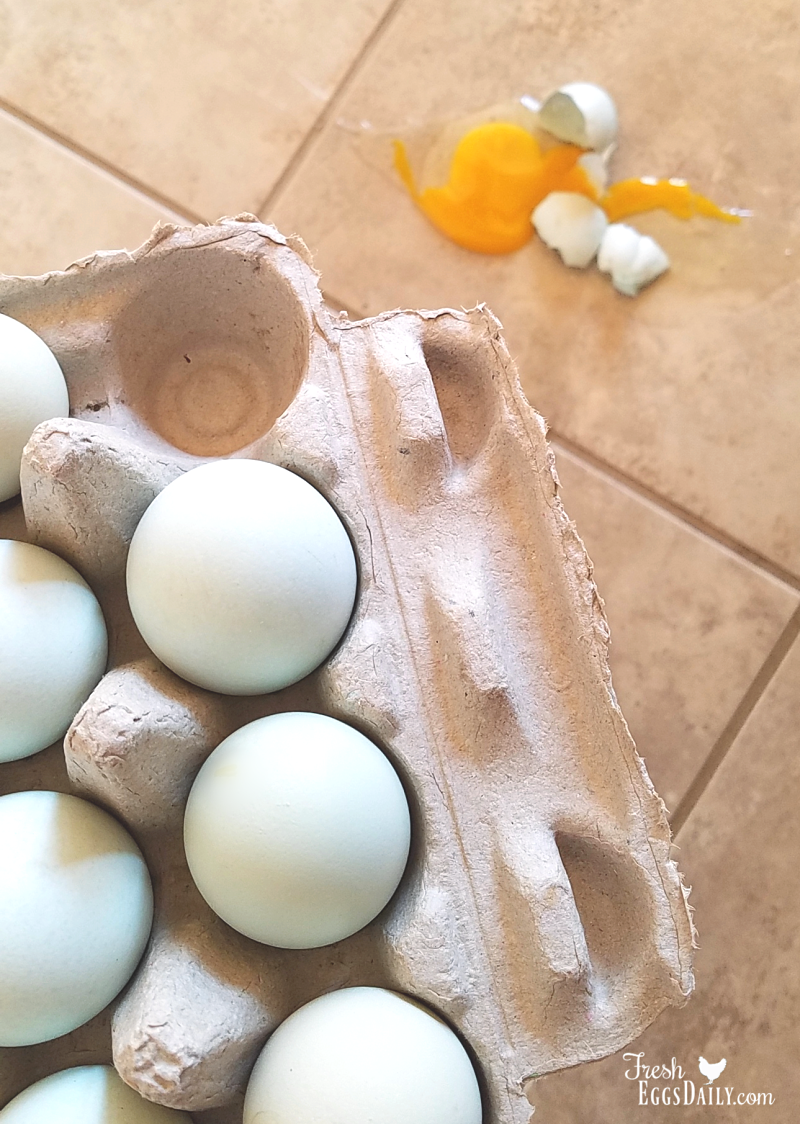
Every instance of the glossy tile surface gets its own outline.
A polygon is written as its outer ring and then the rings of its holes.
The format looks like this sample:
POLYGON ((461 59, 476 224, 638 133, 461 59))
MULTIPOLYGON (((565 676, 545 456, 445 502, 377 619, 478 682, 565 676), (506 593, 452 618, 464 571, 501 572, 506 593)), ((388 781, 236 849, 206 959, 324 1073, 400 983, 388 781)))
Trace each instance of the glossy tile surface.
POLYGON ((209 220, 257 207, 328 101, 387 7, 389 0, 311 0, 301 3, 249 0, 230 7, 211 0, 139 0, 134 6, 109 0, 39 0, 35 5, 13 0, 0 6, 0 96, 165 196, 209 220))
POLYGON ((692 891, 700 942, 696 960, 697 992, 684 1009, 666 1011, 627 1052, 644 1052, 643 1064, 669 1064, 674 1056, 685 1072, 682 1081, 650 1081, 646 1096, 656 1087, 695 1083, 695 1105, 640 1107, 638 1081, 624 1078, 636 1061, 618 1056, 546 1079, 532 1089, 536 1124, 619 1123, 716 1120, 731 1124, 768 1120, 773 1124, 794 1124, 800 1092, 800 1022, 800 896, 797 891, 797 872, 800 867, 800 835, 797 830, 797 809, 800 796, 800 644, 796 643, 720 767, 678 838, 680 862, 692 891), (713 1064, 725 1058, 727 1064, 719 1079, 721 1107, 696 1104, 700 1087, 707 1084, 698 1069, 700 1055, 713 1064), (751 1092, 773 1094, 774 1104, 727 1106, 726 1086, 733 1089, 732 1098, 751 1092))
POLYGON ((797 14, 781 0, 754 6, 746 0, 701 6, 689 0, 673 4, 546 1, 526 8, 513 1, 449 0, 433 7, 420 0, 406 0, 320 138, 268 211, 281 227, 298 230, 310 245, 330 291, 348 306, 367 314, 398 305, 433 307, 487 302, 503 321, 526 391, 556 430, 781 567, 800 573, 800 480, 794 464, 800 439, 800 382, 794 375, 800 344, 800 220, 792 161, 800 136, 798 115, 797 14), (618 295, 598 272, 569 271, 539 242, 508 257, 486 258, 449 245, 415 209, 391 170, 388 140, 411 124, 475 109, 524 93, 542 94, 554 85, 577 77, 606 84, 619 103, 622 125, 614 176, 653 174, 682 176, 723 204, 752 208, 755 216, 740 227, 650 215, 635 224, 657 234, 673 259, 672 273, 635 301, 618 295))
POLYGON ((759 571, 685 524, 557 447, 557 462, 565 508, 576 525, 595 567, 595 579, 605 603, 611 634, 610 660, 615 691, 655 787, 673 812, 798 604, 798 593, 759 571))
POLYGON ((134 248, 146 240, 157 221, 175 221, 175 215, 18 121, 0 112, 0 211, 6 219, 0 226, 0 272, 8 274, 37 274, 63 268, 98 249, 134 248))

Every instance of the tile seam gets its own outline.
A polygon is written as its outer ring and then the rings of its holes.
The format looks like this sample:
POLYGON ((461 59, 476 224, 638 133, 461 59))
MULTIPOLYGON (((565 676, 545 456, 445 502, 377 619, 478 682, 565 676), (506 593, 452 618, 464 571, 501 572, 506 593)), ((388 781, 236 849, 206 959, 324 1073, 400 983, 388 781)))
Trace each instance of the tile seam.
POLYGON ((406 0, 392 0, 363 43, 329 98, 257 208, 256 213, 260 218, 274 206, 278 197, 294 175, 315 142, 331 119, 354 82, 363 65, 385 33, 406 0))
POLYGON ((593 470, 674 519, 761 573, 796 592, 800 592, 800 577, 749 547, 734 537, 642 483, 551 427, 548 427, 548 437, 551 444, 583 462, 593 470))
POLYGON ((776 675, 800 634, 800 606, 792 615, 753 679, 717 740, 670 818, 670 823, 674 837, 678 836, 722 764, 731 748, 776 675))
POLYGON ((161 208, 172 212, 176 219, 192 224, 209 222, 208 220, 175 200, 159 192, 96 153, 78 143, 29 113, 22 108, 0 96, 0 111, 10 118, 24 125, 96 170, 104 173, 135 192, 149 202, 161 208))
MULTIPOLYGON (((548 440, 557 452, 559 448, 606 478, 667 515, 743 563, 796 593, 800 593, 800 577, 773 562, 726 533, 696 516, 690 511, 661 495, 552 428, 548 425, 548 440)), ((326 299, 346 310, 351 319, 365 319, 365 315, 329 291, 325 291, 326 299)))

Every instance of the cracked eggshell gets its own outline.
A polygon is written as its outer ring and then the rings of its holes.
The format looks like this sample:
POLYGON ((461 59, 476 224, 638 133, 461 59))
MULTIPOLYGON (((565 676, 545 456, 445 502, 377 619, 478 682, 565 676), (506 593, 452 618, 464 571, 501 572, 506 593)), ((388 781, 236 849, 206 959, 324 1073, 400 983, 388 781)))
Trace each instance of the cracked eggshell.
POLYGON ((551 192, 535 209, 532 216, 532 222, 538 235, 551 248, 557 250, 566 265, 579 268, 586 268, 595 257, 608 224, 605 214, 602 209, 585 196, 570 192, 551 192))
POLYGON ((195 685, 226 694, 250 695, 277 691, 305 677, 330 655, 348 624, 355 600, 357 573, 354 553, 347 532, 334 509, 316 489, 291 471, 262 461, 239 459, 204 464, 173 481, 152 501, 133 534, 127 564, 127 591, 133 617, 147 645, 172 671, 195 685))
POLYGON ((0 1046, 23 1046, 52 1040, 73 1031, 100 1012, 125 986, 137 965, 149 936, 153 912, 152 887, 143 856, 127 831, 106 812, 84 800, 58 792, 32 791, 12 793, 0 798, 0 917, 0 1046))
POLYGON ((33 545, 3 538, 0 545, 0 762, 17 760, 39 752, 63 736, 78 711, 100 679, 107 661, 107 634, 102 612, 93 592, 75 569, 57 555, 33 545))
POLYGON ((23 449, 37 425, 53 417, 69 415, 69 399, 67 386, 58 361, 43 340, 24 324, 0 313, 0 503, 16 495, 20 492, 20 466, 23 449))
POLYGON ((610 273, 614 287, 624 295, 636 296, 641 288, 649 284, 670 267, 669 258, 660 246, 649 236, 642 234, 626 224, 615 223, 609 225, 603 237, 598 254, 598 266, 601 271, 610 273))
POLYGON ((146 1100, 124 1083, 113 1068, 107 1065, 90 1065, 75 1067, 52 1074, 25 1089, 0 1111, 0 1124, 116 1124, 191 1124, 191 1117, 185 1113, 160 1106, 146 1100))
POLYGON ((541 127, 563 141, 600 152, 612 145, 617 135, 618 121, 616 106, 607 91, 593 83, 583 82, 572 82, 561 87, 545 99, 539 111, 539 123, 541 127))
POLYGON ((381 988, 357 987, 339 990, 308 1003, 293 1014, 272 1034, 254 1067, 246 1095, 243 1124, 298 1124, 373 1124, 480 1124, 483 1114, 478 1084, 470 1058, 451 1028, 419 1004, 381 988))

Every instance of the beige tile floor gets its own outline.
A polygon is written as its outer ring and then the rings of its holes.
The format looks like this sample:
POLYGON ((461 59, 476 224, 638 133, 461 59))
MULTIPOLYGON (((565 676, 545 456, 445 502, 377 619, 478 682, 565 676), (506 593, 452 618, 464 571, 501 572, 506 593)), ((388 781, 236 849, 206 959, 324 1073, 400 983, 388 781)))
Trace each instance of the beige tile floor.
POLYGON ((664 1015, 636 1046, 652 1063, 676 1059, 698 1084, 697 1056, 729 1059, 723 1082, 740 1091, 772 1091, 772 1107, 641 1107, 619 1056, 535 1084, 536 1122, 611 1124, 650 1120, 796 1121, 800 1096, 798 962, 800 835, 797 831, 800 633, 800 380, 795 373, 800 331, 795 153, 800 139, 798 13, 783 0, 717 2, 501 0, 246 0, 233 8, 210 1, 6 0, 0 8, 0 272, 41 273, 98 249, 137 245, 157 220, 208 219, 249 209, 303 235, 314 253, 330 296, 357 315, 392 307, 490 304, 503 321, 529 398, 551 422, 566 505, 590 551, 611 624, 614 685, 652 776, 671 810, 700 932, 697 995, 685 1009, 664 1015), (675 260, 673 272, 635 302, 617 296, 599 275, 570 273, 538 244, 500 260, 471 255, 439 239, 404 196, 388 164, 388 139, 396 132, 577 77, 606 83, 621 106, 623 127, 616 174, 682 174, 724 203, 753 208, 753 220, 736 229, 650 217, 639 225, 657 232, 675 260))

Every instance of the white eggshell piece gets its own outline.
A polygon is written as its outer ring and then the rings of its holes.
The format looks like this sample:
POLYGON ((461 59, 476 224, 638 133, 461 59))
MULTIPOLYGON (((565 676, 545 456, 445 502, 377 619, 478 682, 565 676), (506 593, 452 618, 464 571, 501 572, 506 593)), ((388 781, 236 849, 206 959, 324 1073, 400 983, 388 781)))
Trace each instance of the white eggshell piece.
POLYGON ((670 264, 668 256, 652 238, 642 234, 626 224, 615 223, 609 225, 603 237, 598 254, 598 266, 600 270, 610 273, 614 287, 623 294, 633 296, 668 269, 670 264))
POLYGON ((413 1124, 482 1124, 482 1107, 477 1078, 463 1045, 447 1025, 419 1005, 391 991, 359 986, 330 993, 300 1008, 273 1033, 256 1063, 246 1093, 243 1124, 413 1124))
POLYGON ((595 152, 585 152, 578 159, 578 165, 586 174, 590 182, 599 196, 605 193, 608 183, 608 162, 610 155, 602 154, 595 152))
POLYGON ((535 209, 532 216, 532 222, 538 234, 549 247, 558 251, 565 264, 572 267, 584 268, 590 264, 596 254, 608 224, 606 216, 602 209, 585 196, 570 192, 551 192, 535 209))
POLYGON ((128 982, 143 952, 151 928, 153 905, 150 878, 142 855, 127 831, 109 814, 81 799, 53 791, 15 792, 0 798, 0 1046, 19 1046, 48 1041, 76 1029, 102 1010, 128 982))
POLYGON ((335 510, 315 488, 285 469, 256 460, 221 460, 195 469, 169 484, 147 509, 134 534, 127 563, 128 596, 135 621, 149 647, 173 671, 194 684, 224 693, 245 695, 276 691, 306 676, 328 657, 344 632, 353 609, 358 571, 349 537, 335 510))
POLYGON ((405 793, 393 766, 377 746, 353 728, 333 718, 312 713, 292 712, 265 717, 242 727, 220 744, 203 765, 191 790, 185 813, 184 840, 189 868, 200 891, 212 909, 232 927, 257 941, 286 948, 320 947, 345 938, 369 923, 390 900, 402 876, 409 852, 410 818, 405 793))
POLYGON ((592 83, 574 82, 562 86, 544 101, 539 111, 539 125, 559 139, 589 149, 601 152, 609 147, 616 138, 618 126, 617 110, 613 100, 606 90, 592 83))
POLYGON ((61 738, 102 675, 107 661, 107 634, 102 612, 93 592, 75 569, 56 555, 39 547, 12 540, 0 540, 0 762, 23 758, 41 750, 61 738))
POLYGON ((107 1065, 92 1065, 72 1068, 55 1073, 31 1085, 12 1100, 0 1113, 0 1124, 191 1124, 192 1119, 187 1113, 163 1107, 146 1100, 124 1083, 114 1069, 107 1065))
POLYGON ((0 313, 0 503, 14 496, 20 492, 20 465, 23 449, 37 425, 51 418, 69 416, 69 398, 65 379, 56 358, 41 338, 24 324, 0 313))

